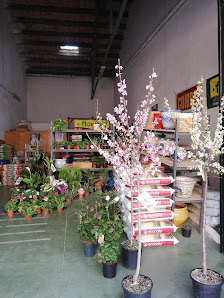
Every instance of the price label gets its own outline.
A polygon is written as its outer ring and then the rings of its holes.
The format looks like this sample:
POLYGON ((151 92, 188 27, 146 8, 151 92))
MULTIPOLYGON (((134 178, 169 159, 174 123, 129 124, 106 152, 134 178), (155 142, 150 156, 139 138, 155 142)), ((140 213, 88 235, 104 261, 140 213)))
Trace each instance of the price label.
POLYGON ((150 212, 154 210, 157 207, 158 203, 155 199, 153 199, 149 193, 145 191, 146 192, 142 192, 137 198, 140 203, 150 212))
POLYGON ((99 245, 103 245, 104 243, 104 235, 102 235, 98 237, 98 243, 99 245))

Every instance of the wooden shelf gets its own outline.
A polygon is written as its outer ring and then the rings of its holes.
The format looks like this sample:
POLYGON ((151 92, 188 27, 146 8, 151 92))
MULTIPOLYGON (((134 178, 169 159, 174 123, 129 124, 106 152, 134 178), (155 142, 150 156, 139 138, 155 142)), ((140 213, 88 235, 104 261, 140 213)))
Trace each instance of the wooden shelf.
POLYGON ((175 196, 175 203, 190 203, 203 202, 203 198, 201 196, 201 192, 200 194, 199 188, 194 188, 192 195, 192 197, 188 199, 186 199, 175 196))
MULTIPOLYGON (((158 129, 146 129, 145 127, 144 131, 152 131, 156 133, 172 134, 175 134, 175 130, 158 129)), ((178 134, 181 135, 190 135, 190 132, 180 132, 179 130, 178 134)))
MULTIPOLYGON (((114 131, 112 130, 106 130, 108 131, 104 130, 100 130, 102 131, 96 130, 81 130, 69 129, 67 130, 63 130, 59 132, 64 133, 93 133, 97 134, 98 132, 98 134, 105 133, 111 133, 114 131)), ((54 130, 53 132, 55 133, 54 130)))
MULTIPOLYGON (((189 167, 195 167, 197 164, 193 162, 192 161, 192 160, 188 158, 184 158, 186 159, 182 162, 177 162, 177 170, 190 170, 189 167)), ((173 163, 174 163, 171 157, 165 157, 160 155, 159 158, 162 164, 166 165, 172 168, 173 167, 173 163)), ((198 169, 193 168, 192 170, 196 170, 198 169)))

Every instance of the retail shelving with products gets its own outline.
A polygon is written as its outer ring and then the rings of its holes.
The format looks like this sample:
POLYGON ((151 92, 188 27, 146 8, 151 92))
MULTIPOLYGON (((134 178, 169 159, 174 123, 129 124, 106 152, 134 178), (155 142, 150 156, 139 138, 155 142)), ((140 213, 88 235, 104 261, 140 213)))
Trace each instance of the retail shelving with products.
MULTIPOLYGON (((87 154, 95 153, 97 157, 98 155, 99 157, 98 151, 99 150, 93 149, 60 149, 62 148, 56 149, 55 146, 55 132, 53 131, 51 131, 51 158, 55 158, 55 154, 58 153, 65 153, 66 155, 69 153, 73 153, 75 158, 75 154, 86 153, 87 154)), ((66 135, 66 138, 68 141, 72 134, 76 134, 84 136, 85 135, 87 139, 87 134, 91 135, 89 136, 97 135, 101 135, 101 131, 97 130, 90 130, 72 129, 68 129, 68 130, 60 131, 66 135)), ((102 168, 96 168, 90 167, 92 168, 87 167, 86 169, 90 169, 90 170, 97 171, 101 169, 102 168)), ((103 148, 102 150, 108 151, 112 151, 114 149, 108 148, 103 148)), ((106 131, 103 132, 107 133, 114 133, 114 131, 113 130, 110 130, 106 131)), ((107 168, 103 168, 110 171, 111 170, 113 170, 113 168, 109 167, 107 168)), ((81 170, 85 170, 85 168, 82 168, 81 166, 81 170)))
MULTIPOLYGON (((169 157, 159 156, 161 163, 167 166, 172 169, 173 177, 175 180, 177 171, 190 170, 189 168, 194 165, 196 165, 188 158, 187 158, 182 162, 177 162, 177 150, 175 150, 174 155, 174 160, 173 160, 169 157)), ((175 203, 200 203, 201 205, 200 214, 199 229, 199 233, 201 233, 202 222, 203 206, 203 186, 202 189, 202 195, 199 188, 195 187, 194 191, 193 189, 192 197, 188 199, 183 199, 179 197, 176 196, 175 193, 171 196, 174 201, 174 203, 172 207, 172 211, 174 211, 175 203)), ((164 130, 166 129, 151 130, 156 134, 161 134, 161 133, 165 135, 170 134, 174 135, 175 145, 177 148, 179 139, 180 136, 188 136, 191 134, 188 132, 179 132, 179 126, 178 124, 179 122, 177 118, 175 130, 164 130)), ((196 169, 191 169, 194 170, 196 169)))

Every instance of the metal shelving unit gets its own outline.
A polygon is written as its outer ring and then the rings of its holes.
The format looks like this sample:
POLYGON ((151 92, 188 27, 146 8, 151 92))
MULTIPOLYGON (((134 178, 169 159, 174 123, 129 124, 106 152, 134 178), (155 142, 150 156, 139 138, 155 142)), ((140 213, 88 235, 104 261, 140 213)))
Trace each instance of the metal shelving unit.
MULTIPOLYGON (((176 173, 177 171, 188 170, 193 164, 193 163, 190 159, 186 158, 183 162, 177 162, 177 150, 175 150, 174 157, 174 161, 169 157, 160 156, 160 161, 165 165, 173 169, 173 178, 176 179, 176 173)), ((203 190, 203 186, 202 189, 202 196, 200 193, 198 189, 196 187, 193 191, 192 196, 190 199, 182 199, 176 196, 175 197, 175 192, 172 196, 174 203, 172 207, 172 211, 174 211, 175 203, 201 203, 200 215, 199 228, 199 233, 201 234, 202 221, 203 207, 204 209, 203 202, 203 196, 204 198, 203 190)), ((189 132, 179 132, 179 123, 178 118, 176 121, 176 125, 175 130, 167 130, 163 129, 153 130, 154 133, 173 134, 175 138, 175 145, 178 146, 178 139, 180 135, 183 136, 189 136, 189 132)))

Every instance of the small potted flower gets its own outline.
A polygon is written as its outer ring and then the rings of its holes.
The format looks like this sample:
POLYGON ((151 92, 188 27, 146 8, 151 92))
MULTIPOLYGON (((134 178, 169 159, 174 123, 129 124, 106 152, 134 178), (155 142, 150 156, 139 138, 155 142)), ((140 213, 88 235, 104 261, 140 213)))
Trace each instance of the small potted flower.
POLYGON ((22 202, 18 209, 21 213, 22 211, 24 215, 26 220, 31 220, 33 215, 36 213, 38 206, 35 201, 28 202, 24 201, 25 202, 22 202))
POLYGON ((55 119, 54 121, 53 119, 50 129, 55 132, 59 132, 63 130, 68 130, 68 121, 65 119, 55 119))
POLYGON ((43 159, 44 161, 44 165, 46 166, 47 170, 47 174, 48 178, 50 176, 52 176, 52 172, 55 172, 56 170, 55 165, 54 167, 54 163, 55 159, 52 159, 47 156, 43 159))
POLYGON ((10 217, 12 217, 14 215, 14 211, 18 210, 17 209, 17 206, 18 198, 14 197, 11 197, 11 200, 10 200, 6 203, 4 207, 7 212, 7 216, 10 217))
POLYGON ((85 184, 83 188, 85 192, 85 196, 89 196, 89 193, 93 191, 93 187, 87 184, 85 184))
POLYGON ((57 206, 57 211, 60 212, 64 210, 62 209, 68 205, 66 201, 65 200, 65 196, 60 194, 59 195, 55 195, 54 198, 56 208, 57 206))
POLYGON ((80 188, 78 191, 78 197, 79 199, 83 199, 84 195, 85 192, 83 188, 80 188))
POLYGON ((53 205, 51 199, 46 196, 45 196, 42 201, 40 205, 44 216, 48 215, 50 211, 51 214, 53 210, 53 205))

